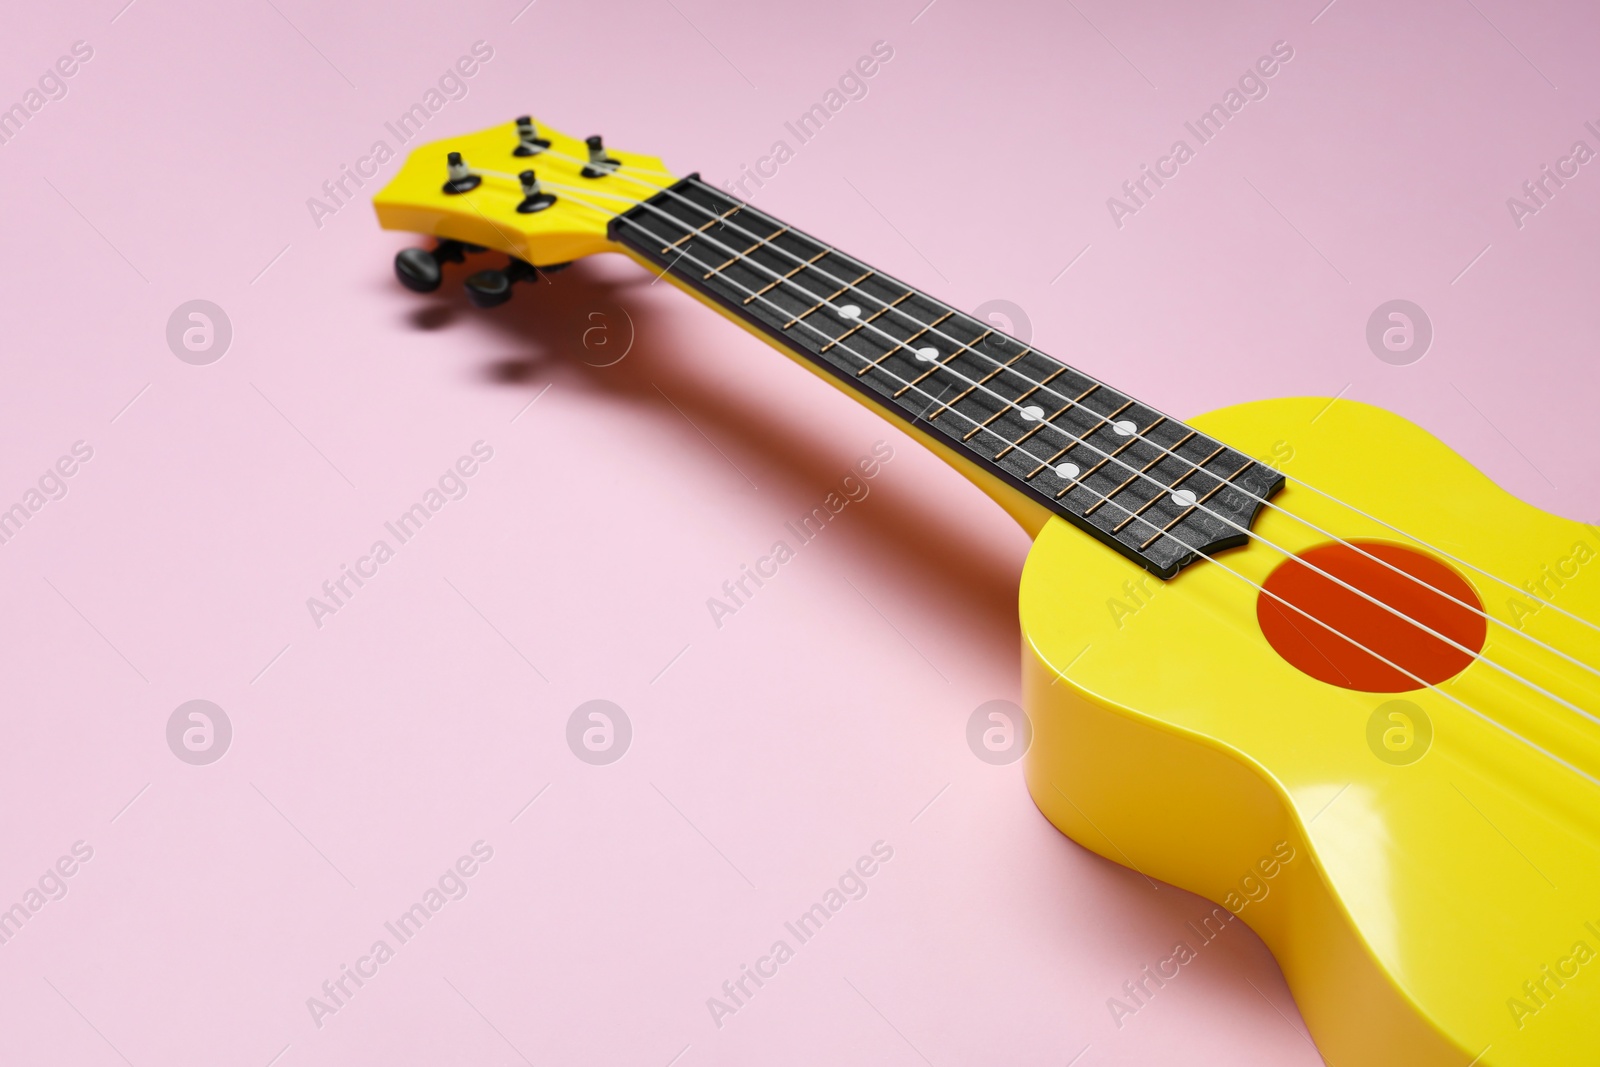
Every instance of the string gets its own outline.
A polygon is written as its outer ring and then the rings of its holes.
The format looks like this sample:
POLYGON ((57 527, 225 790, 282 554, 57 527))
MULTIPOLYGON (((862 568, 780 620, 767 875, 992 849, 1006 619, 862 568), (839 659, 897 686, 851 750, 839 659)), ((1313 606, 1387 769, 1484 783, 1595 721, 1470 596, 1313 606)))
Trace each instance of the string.
MULTIPOLYGON (((1235 486, 1238 491, 1265 506, 1270 507, 1325 536, 1332 538, 1395 573, 1451 600, 1461 607, 1516 634, 1559 657, 1599 677, 1600 671, 1551 646, 1504 621, 1433 586, 1421 578, 1365 550, 1361 546, 1345 542, 1337 536, 1267 498, 1260 497, 1241 486, 1235 486)), ((1600 632, 1600 626, 1516 585, 1511 581, 1461 559, 1346 502, 1297 478, 1290 478, 1295 482, 1336 504, 1381 525, 1431 551, 1461 565, 1545 606, 1554 608, 1557 612, 1590 629, 1600 632)), ((814 271, 877 304, 886 311, 893 311, 912 323, 965 349, 970 347, 936 327, 921 322, 905 310, 888 303, 883 299, 814 265, 808 264, 814 271)), ((714 213, 703 205, 679 194, 672 188, 659 186, 627 175, 617 174, 626 180, 666 194, 711 218, 721 218, 725 225, 749 237, 758 237, 754 233, 714 213)), ((1019 370, 974 350, 973 354, 981 359, 987 359, 1046 393, 1067 401, 1069 407, 1079 407, 1098 417, 1098 414, 1045 383, 1035 382, 1019 370)), ((1171 450, 1137 432, 1135 437, 1181 462, 1188 462, 1171 450)), ((797 263, 805 262, 800 257, 776 244, 771 244, 773 250, 797 263)), ((962 313, 925 293, 918 291, 924 298, 954 314, 962 313)), ((853 258, 822 242, 816 242, 826 252, 848 259, 853 258)), ((1159 410, 1144 404, 1168 421, 1183 425, 1159 410)), ((630 203, 639 203, 635 197, 615 196, 630 203)), ((768 215, 767 221, 776 222, 768 215)), ((749 208, 753 212, 760 213, 757 209, 749 208)))
MULTIPOLYGON (((1600 780, 1439 687, 1369 648, 1353 638, 1202 551, 1191 547, 1173 532, 1156 526, 1154 522, 1105 494, 1099 494, 1102 503, 1108 503, 1155 530, 1155 536, 1169 537, 1264 595, 1268 596, 1334 634, 1354 647, 1441 696, 1542 755, 1595 785, 1600 785, 1600 780)), ((938 397, 878 365, 881 372, 924 397, 936 401, 938 397)), ((973 424, 974 428, 1012 445, 1004 436, 952 407, 957 416, 973 424)), ((763 302, 782 314, 783 308, 730 278, 724 278, 728 284, 763 302)), ((621 218, 621 214, 581 200, 575 201, 609 218, 621 218)), ((840 341, 837 346, 864 363, 873 362, 840 341)), ((805 321, 808 329, 822 337, 833 341, 819 328, 805 321)), ((685 252, 681 257, 701 267, 708 265, 685 252)), ((1022 445, 1016 448, 1035 459, 1040 458, 1022 445)), ((625 219, 648 235, 649 231, 633 220, 625 219)), ((582 194, 589 191, 573 187, 565 187, 582 194)), ((1092 451, 1101 451, 1089 444, 1092 451)))
MULTIPOLYGON (((1289 478, 1294 482, 1340 506, 1345 508, 1396 533, 1437 554, 1498 583, 1522 596, 1525 596, 1543 606, 1551 607, 1557 612, 1590 629, 1600 632, 1600 625, 1576 615, 1504 578, 1457 557, 1437 546, 1433 545, 1414 535, 1402 530, 1383 520, 1379 519, 1352 505, 1298 478, 1289 478)), ((1486 614, 1482 609, 1466 603, 1430 585, 1420 578, 1366 551, 1359 546, 1351 544, 1349 547, 1372 560, 1402 576, 1452 600, 1460 606, 1504 628, 1509 629, 1542 648, 1592 673, 1600 675, 1600 671, 1550 646, 1530 635, 1493 616, 1486 614)), ((658 185, 616 172, 615 176, 656 191, 665 193, 710 217, 717 218, 710 210, 688 198, 681 196, 672 188, 658 185)), ((1336 536, 1312 524, 1307 520, 1272 501, 1252 494, 1247 489, 1235 486, 1236 489, 1260 503, 1286 515, 1326 536, 1339 540, 1336 536)), ((849 283, 844 283, 848 289, 852 289, 889 310, 892 310, 920 326, 926 326, 904 310, 886 304, 882 299, 849 283)), ((1026 381, 1062 399, 1070 399, 1044 384, 1034 382, 1020 372, 1004 366, 1002 369, 1010 370, 1026 381)), ((950 307, 925 293, 919 291, 919 295, 952 313, 961 314, 958 310, 950 307)), ((637 198, 601 193, 597 190, 582 190, 586 192, 593 192, 634 204, 638 203, 637 198)), ((1177 456, 1167 449, 1139 434, 1138 438, 1145 441, 1161 451, 1182 461, 1182 457, 1177 456)), ((816 241, 826 252, 846 258, 852 258, 832 247, 816 241)), ((725 219, 724 223, 731 228, 752 237, 757 235, 725 219)), ((799 257, 774 244, 772 249, 800 263, 799 257)), ((930 327, 929 331, 960 345, 957 340, 935 327, 930 327)), ((817 272, 835 282, 843 282, 838 277, 829 274, 821 268, 813 267, 817 272)), ((584 162, 562 153, 552 151, 548 154, 575 162, 584 162)), ((1178 422, 1158 410, 1151 407, 1152 410, 1174 422, 1178 422)), ((663 172, 643 170, 644 173, 658 174, 663 172)), ((988 358, 974 352, 981 358, 988 358)), ((742 203, 740 207, 749 207, 742 203)), ((768 221, 773 221, 768 215, 768 221)))
MULTIPOLYGON (((1321 568, 1302 559, 1300 561, 1302 565, 1357 595, 1378 607, 1407 622, 1466 655, 1470 658, 1478 658, 1487 665, 1515 681, 1520 683, 1550 700, 1574 712, 1600 726, 1600 718, 1568 700, 1553 693, 1529 679, 1506 667, 1494 660, 1462 644, 1415 619, 1389 604, 1372 596, 1363 590, 1326 571, 1321 568)), ((1120 466, 1132 472, 1135 476, 1155 484, 1160 492, 1164 493, 1172 491, 1172 486, 1160 482, 1144 470, 1136 470, 1129 464, 1119 459, 1115 453, 1106 453, 1089 443, 1083 438, 1075 437, 1062 428, 1055 426, 1050 420, 1046 420, 1041 424, 1054 430, 1074 443, 1068 447, 1086 447, 1102 456, 1108 461, 1116 462, 1120 466)), ((1242 533, 1248 538, 1252 538, 1277 551, 1287 558, 1293 557, 1293 553, 1260 534, 1222 514, 1210 508, 1205 506, 1203 502, 1198 502, 1191 508, 1196 508, 1210 515, 1229 526, 1242 533)), ((974 380, 962 374, 950 365, 954 358, 954 353, 950 358, 938 365, 939 369, 947 370, 960 380, 971 386, 975 389, 979 389, 991 396, 1005 406, 1021 411, 1021 405, 1017 402, 996 393, 983 384, 982 380, 974 380)), ((669 222, 694 234, 698 234, 702 239, 721 248, 725 251, 733 254, 734 260, 747 259, 744 253, 740 253, 716 240, 703 232, 692 230, 687 224, 648 204, 643 204, 643 206, 666 218, 669 222)), ((817 295, 807 291, 797 283, 789 280, 766 268, 753 260, 748 261, 770 274, 777 280, 798 289, 814 299, 817 295)), ((905 342, 897 340, 890 335, 884 334, 894 346, 910 350, 911 346, 905 342)), ((1021 451, 1035 459, 1040 458, 1024 447, 1021 451)), ((1007 441, 1007 449, 1021 447, 1015 442, 1007 441)), ((1081 484, 1085 484, 1080 476, 1068 489, 1081 484)), ((1190 463, 1191 473, 1201 469, 1199 465, 1190 463)), ((1114 495, 1133 479, 1111 491, 1114 495)), ((1106 494, 1099 503, 1105 503, 1109 498, 1110 494, 1106 494)), ((708 273, 719 273, 723 268, 716 268, 708 273)), ((574 188, 567 186, 553 185, 557 188, 574 188)), ((826 304, 826 300, 819 300, 818 305, 826 304)), ((1160 449, 1164 453, 1172 455, 1167 449, 1160 449)), ((724 274, 724 281, 733 281, 724 274)), ((970 343, 960 347, 970 349, 970 343)), ((1182 462, 1189 463, 1181 457, 1176 457, 1182 462)), ((746 236, 757 236, 746 231, 746 236)), ((1042 465, 1047 465, 1051 461, 1045 460, 1042 465)), ((947 410, 957 410, 952 407, 947 406, 947 410)), ((576 188, 574 191, 585 192, 576 188)), ((1037 387, 1038 383, 1031 383, 1037 387)), ((643 231, 649 235, 648 230, 643 231)), ((1245 491, 1247 495, 1254 496, 1245 491)), ((729 264, 724 264, 724 269, 729 264)), ((1233 477, 1238 477, 1236 472, 1233 477)), ((999 362, 991 359, 991 362, 999 362)), ((1102 422, 1106 420, 1102 416, 1102 422)), ((1429 585, 1429 589, 1435 588, 1429 585)), ((1336 539, 1343 543, 1341 539, 1336 539)))
MULTIPOLYGON (((1304 526, 1354 551, 1394 573, 1454 603, 1465 610, 1514 634, 1534 645, 1599 678, 1600 670, 1485 611, 1480 606, 1468 603, 1448 592, 1440 589, 1418 576, 1368 551, 1360 545, 1351 543, 1267 498, 1258 495, 1243 486, 1235 485, 1236 490, 1250 499, 1289 517, 1304 526)), ((1099 413, 1044 383, 1035 381, 1018 369, 972 348, 973 342, 963 343, 933 325, 922 323, 908 312, 861 288, 858 284, 846 281, 774 243, 768 246, 797 263, 806 265, 823 277, 840 285, 846 290, 855 292, 880 306, 885 312, 892 311, 928 332, 944 338, 957 346, 957 355, 962 350, 969 351, 980 359, 987 360, 1001 370, 1010 372, 1038 390, 1066 401, 1067 405, 1057 415, 1074 406, 1100 419, 1099 413)), ((1507 580, 1466 562, 1399 529, 1298 479, 1292 479, 1298 484, 1303 485, 1334 503, 1382 525, 1386 528, 1497 582, 1526 595, 1526 591, 1514 585, 1507 580)), ((757 240, 758 245, 767 244, 776 234, 763 238, 692 200, 677 193, 674 189, 663 187, 626 175, 617 174, 625 179, 666 194, 714 220, 721 220, 727 227, 757 240)), ((1135 432, 1131 437, 1142 441, 1159 451, 1162 455, 1169 456, 1196 469, 1200 466, 1190 462, 1172 450, 1145 436, 1144 432, 1135 432)), ((1600 627, 1534 595, 1530 597, 1540 603, 1555 608, 1558 612, 1598 632, 1600 627)), ((631 204, 641 203, 636 198, 605 193, 595 190, 579 190, 625 201, 631 204)), ((898 347, 908 347, 868 321, 865 326, 886 337, 898 347)), ((760 263, 745 253, 735 253, 735 260, 743 260, 765 271, 760 263)), ((1183 423, 1148 405, 1143 405, 1162 417, 1162 421, 1169 421, 1179 425, 1183 423)), ((919 294, 955 315, 960 312, 925 294, 919 294)), ((852 258, 821 242, 816 242, 827 252, 846 258, 852 258)), ((733 250, 710 237, 705 237, 729 252, 733 250)), ((680 225, 684 224, 668 215, 668 220, 680 225)), ((573 159, 560 153, 551 153, 561 158, 573 159)), ((1389 605, 1381 605, 1387 610, 1394 611, 1389 605)), ((717 268, 710 273, 719 273, 722 268, 717 268)), ((1053 429, 1060 430, 1051 423, 1047 423, 1053 429)), ((776 278, 776 272, 766 271, 776 278)), ((1202 509, 1211 514, 1216 514, 1209 509, 1202 509)), ((768 216, 767 221, 777 223, 768 216)), ((985 392, 996 395, 986 388, 985 392)), ((741 203, 741 209, 748 207, 741 203)), ((653 208, 659 214, 666 214, 653 208)))
MULTIPOLYGON (((1412 541, 1436 554, 1495 581, 1518 594, 1534 601, 1542 606, 1552 608, 1559 613, 1588 628, 1600 633, 1600 625, 1578 616, 1506 579, 1459 558, 1440 548, 1429 544, 1383 520, 1369 514, 1351 504, 1341 501, 1322 490, 1299 479, 1293 479, 1297 484, 1395 533, 1412 541)), ((1548 648, 1529 635, 1523 634, 1542 646, 1548 648)), ((1500 622, 1503 627, 1511 628, 1509 624, 1500 622)))
MULTIPOLYGON (((1487 657, 1479 655, 1472 650, 1465 647, 1452 639, 1413 619, 1397 609, 1374 598, 1369 595, 1364 591, 1353 586, 1339 578, 1324 571, 1312 564, 1305 564, 1306 566, 1334 582, 1353 592, 1381 608, 1408 622, 1439 640, 1454 647, 1468 656, 1476 656, 1490 666, 1516 681, 1541 694, 1554 702, 1559 704, 1589 719, 1597 724, 1600 724, 1600 720, 1583 709, 1572 703, 1550 692, 1542 687, 1506 668, 1495 661, 1487 657)), ((1224 523, 1243 533, 1248 537, 1252 537, 1258 540, 1288 557, 1291 553, 1267 539, 1263 536, 1248 529, 1233 521, 1226 516, 1222 515, 1210 508, 1204 507, 1202 503, 1198 509, 1218 519, 1224 523)), ((978 389, 982 389, 986 393, 992 396, 1006 406, 1020 410, 1020 405, 1013 401, 998 394, 984 386, 981 381, 975 381, 961 374, 949 366, 949 360, 939 365, 943 369, 950 371, 959 379, 978 389)), ((1073 446, 1084 446, 1101 455, 1107 460, 1116 462, 1125 469, 1134 470, 1131 466, 1117 458, 1115 454, 1108 454, 1084 440, 1068 434, 1061 428, 1055 426, 1051 423, 1044 423, 1073 442, 1073 446)), ((691 234, 698 232, 690 229, 687 225, 680 220, 674 218, 666 213, 659 210, 650 205, 644 205, 657 213, 662 215, 667 218, 669 222, 679 227, 690 231, 691 234)), ((700 232, 701 237, 710 243, 720 246, 724 251, 733 252, 735 260, 746 258, 743 253, 736 252, 731 248, 700 232)), ((1158 486, 1163 492, 1170 491, 1172 487, 1161 483, 1144 472, 1145 471, 1132 471, 1136 477, 1142 477, 1158 486)), ((777 276, 775 272, 768 270, 767 273, 772 274, 779 281, 792 285, 808 296, 813 298, 817 295, 810 292, 801 287, 797 283, 789 282, 787 279, 777 276)), ((898 347, 904 347, 909 348, 910 346, 889 336, 889 340, 898 347)), ((1019 449, 1025 454, 1035 459, 1040 458, 1024 447, 1019 449)), ((1008 448, 1015 448, 1020 447, 1014 442, 1007 441, 1008 448)), ((1112 490, 1112 493, 1120 492, 1121 488, 1125 487, 1128 482, 1126 482, 1122 485, 1112 490)), ((716 268, 707 273, 717 273, 728 265, 724 264, 722 268, 716 268)), ((1190 464, 1191 468, 1190 474, 1195 470, 1199 470, 1198 465, 1190 464)), ((1105 503, 1109 498, 1109 493, 1102 497, 1101 503, 1105 503)), ((618 197, 618 199, 623 199, 634 203, 634 198, 618 197)), ((587 193, 589 190, 575 189, 572 191, 587 193)), ((1171 454, 1167 449, 1160 449, 1163 453, 1171 454)), ((1068 486, 1069 489, 1078 484, 1084 484, 1080 481, 1074 483, 1074 486, 1068 486)), ((1565 658, 1571 659, 1558 651, 1557 654, 1565 658)), ((733 284, 731 280, 724 275, 724 280, 728 281, 733 284)), ((746 231, 743 231, 749 236, 757 236, 746 231)), ((890 375, 900 381, 905 381, 896 376, 890 375)), ((1182 457, 1176 457, 1182 462, 1189 462, 1183 460, 1182 457)), ((852 355, 862 358, 856 353, 852 351, 852 355)), ((827 301, 818 301, 819 306, 827 301)), ((1248 495, 1253 496, 1246 491, 1240 490, 1248 495)), ((962 345, 961 348, 966 348, 970 345, 962 345)), ((1038 383, 1029 382, 1037 387, 1038 383)), ((649 234, 649 230, 645 230, 645 234, 649 234)), ((1102 416, 1101 422, 1106 421, 1102 416)), ((968 418, 969 422, 976 421, 968 418)), ((767 239, 760 239, 763 243, 767 239)), ((706 266, 702 263, 699 263, 700 266, 706 266)), ((884 368, 878 367, 876 368, 881 370, 884 368)), ((1237 471, 1233 477, 1237 477, 1237 471)), ((754 264, 759 267, 760 263, 754 264)), ((1433 589, 1432 585, 1427 588, 1433 589)), ((948 410, 955 410, 953 407, 948 410)), ((1159 449, 1161 446, 1154 446, 1159 449)), ((600 195, 610 195, 601 193, 600 195)), ((963 414, 962 418, 967 418, 963 414)), ((1003 436, 1001 440, 1006 440, 1003 436)), ((755 263, 755 261, 751 260, 750 262, 755 263)), ((1098 508, 1099 504, 1094 505, 1098 508)), ((739 288, 745 288, 740 285, 739 288)), ((951 337, 950 340, 956 340, 951 337)), ((1049 461, 1043 461, 1047 464, 1049 461)), ((1123 510, 1129 510, 1124 507, 1123 510)), ((1448 598, 1454 600, 1454 597, 1448 598)), ((745 291, 750 292, 747 288, 745 291)), ((701 208, 702 211, 706 210, 701 208)))
MULTIPOLYGON (((1457 649, 1470 657, 1476 655, 1474 651, 1469 649, 1450 638, 1421 623, 1389 605, 1370 596, 1363 590, 1357 588, 1337 577, 1326 572, 1312 564, 1304 564, 1314 571, 1322 575, 1332 581, 1355 593, 1362 598, 1408 622, 1439 640, 1457 649)), ((1600 724, 1600 720, 1583 709, 1572 703, 1552 693, 1528 679, 1524 678, 1512 671, 1489 658, 1478 654, 1477 658, 1481 659, 1487 664, 1508 677, 1523 684, 1534 691, 1539 693, 1554 702, 1566 707, 1584 717, 1589 719, 1597 724, 1600 724)), ((1229 518, 1200 503, 1196 506, 1190 506, 1190 510, 1200 510, 1211 515, 1226 524, 1241 532, 1248 538, 1252 537, 1257 540, 1280 552, 1287 558, 1292 555, 1287 550, 1279 546, 1262 536, 1235 522, 1229 518)), ((730 246, 724 245, 720 242, 699 231, 693 230, 680 220, 676 219, 652 205, 645 204, 644 206, 657 213, 667 218, 668 222, 688 231, 691 236, 697 233, 705 240, 712 244, 719 246, 725 251, 734 253, 733 259, 729 262, 745 259, 759 267, 762 265, 753 260, 749 260, 745 253, 736 252, 730 246)), ((975 381, 955 370, 949 364, 954 358, 957 353, 953 353, 951 357, 944 362, 939 364, 939 368, 947 370, 954 374, 958 379, 967 383, 975 389, 982 389, 984 392, 998 400, 1002 405, 1016 409, 1020 411, 1021 407, 1017 402, 1004 397, 985 386, 982 381, 975 381)), ((1074 443, 1067 448, 1079 446, 1086 447, 1095 452, 1103 456, 1106 461, 1113 461, 1125 469, 1133 470, 1131 466, 1117 458, 1115 453, 1106 453, 1097 447, 1090 444, 1083 438, 1079 438, 1067 433, 1064 429, 1057 427, 1052 423, 1047 420, 1042 425, 1047 426, 1064 436, 1074 443)), ((1170 491, 1174 486, 1163 484, 1147 474, 1142 470, 1135 470, 1133 472, 1135 477, 1141 477, 1157 485, 1158 489, 1164 492, 1170 491)), ((793 282, 786 278, 780 277, 774 272, 762 267, 762 269, 773 275, 777 281, 790 285, 804 293, 809 297, 814 297, 817 295, 806 290, 797 283, 793 282)), ((1121 491, 1127 484, 1131 483, 1132 478, 1120 485, 1107 494, 1102 494, 1102 499, 1094 506, 1098 507, 1099 505, 1110 501, 1110 496, 1121 491)), ((1040 458, 1028 449, 1022 447, 1016 442, 1007 441, 1007 451, 1011 448, 1018 448, 1025 454, 1035 459, 1040 458)), ((889 339, 891 343, 898 347, 910 348, 910 346, 904 342, 899 341, 891 336, 885 334, 889 339)), ((570 189, 575 192, 586 193, 591 191, 568 186, 553 186, 556 187, 570 189)), ((1183 476, 1185 477, 1201 469, 1198 465, 1190 463, 1191 470, 1183 476)), ((724 263, 722 267, 715 268, 707 273, 712 274, 717 273, 725 269, 728 264, 724 263)), ((884 368, 878 367, 876 363, 869 362, 868 370, 875 368, 888 373, 884 368)), ((1063 492, 1067 491, 1079 484, 1084 484, 1080 478, 1070 485, 1063 492)), ((645 229, 636 222, 632 220, 627 220, 631 223, 639 228, 648 235, 649 231, 645 229)), ((807 323, 806 325, 814 331, 820 333, 826 338, 826 334, 807 323)), ((957 414, 971 422, 977 421, 962 415, 958 410, 957 414)), ((1169 450, 1160 448, 1160 446, 1154 446, 1164 453, 1171 454, 1169 450)), ((897 376, 891 374, 890 376, 903 383, 909 385, 897 376)), ((623 199, 633 203, 633 198, 617 197, 617 199, 623 199)), ((764 243, 771 238, 761 238, 757 243, 764 243)), ((1236 472, 1229 480, 1230 481, 1246 468, 1241 468, 1240 472, 1236 472)), ((864 358, 852 350, 850 350, 852 355, 854 355, 858 358, 864 358)), ((817 306, 821 306, 827 302, 825 299, 818 302, 817 306)), ((724 280, 736 285, 732 280, 724 276, 724 280)), ((961 345, 961 348, 970 348, 970 343, 961 345)), ((706 266, 697 260, 691 260, 701 266, 706 266)), ((748 236, 757 236, 747 231, 743 231, 748 236)), ((601 212, 604 214, 610 214, 616 218, 616 213, 601 212)), ((1008 440, 1002 436, 997 434, 992 434, 995 436, 1001 436, 1001 440, 1008 440)), ((1117 506, 1125 510, 1129 510, 1118 503, 1117 506)), ((1038 388, 1040 383, 1029 383, 1038 388)), ((595 192, 601 195, 612 195, 601 193, 595 189, 595 192)), ((1129 513, 1137 517, 1139 513, 1133 512, 1129 513)), ((694 205, 692 201, 688 201, 692 206, 699 207, 699 205, 694 205)), ((1105 417, 1101 417, 1102 424, 1106 421, 1105 417)), ((954 342, 955 338, 948 338, 948 335, 943 335, 954 342)), ((1180 544, 1187 544, 1180 539, 1178 539, 1180 544)), ((1174 457, 1185 463, 1181 457, 1174 457)), ((838 343, 835 339, 829 339, 834 343, 838 343)), ((952 408, 947 405, 948 410, 957 410, 952 408)), ((1047 465, 1049 461, 1044 461, 1043 465, 1047 465)), ((752 293, 752 296, 758 296, 759 294, 752 293)), ((1246 491, 1246 495, 1254 496, 1246 491)), ((585 206, 594 207, 586 203, 585 206)), ((714 220, 720 216, 713 216, 714 220)), ((1162 530, 1161 533, 1165 533, 1168 531, 1162 530)), ((1339 636, 1343 637, 1347 635, 1340 634, 1339 636)), ((747 288, 745 292, 751 292, 747 288)), ((1147 442, 1153 445, 1155 442, 1147 442)), ((1383 657, 1375 657, 1381 660, 1383 657)), ((797 319, 793 321, 804 321, 797 319)), ((745 288, 739 285, 738 288, 745 288)), ((770 304, 770 301, 763 301, 770 304)), ((997 361, 991 360, 991 362, 999 362, 997 361)), ((973 390, 968 389, 969 393, 973 390)), ((917 392, 923 392, 921 389, 917 392)), ((700 210, 705 211, 702 207, 700 210)), ((883 333, 880 329, 878 332, 883 333)), ((1212 557, 1207 556, 1208 559, 1212 557)))

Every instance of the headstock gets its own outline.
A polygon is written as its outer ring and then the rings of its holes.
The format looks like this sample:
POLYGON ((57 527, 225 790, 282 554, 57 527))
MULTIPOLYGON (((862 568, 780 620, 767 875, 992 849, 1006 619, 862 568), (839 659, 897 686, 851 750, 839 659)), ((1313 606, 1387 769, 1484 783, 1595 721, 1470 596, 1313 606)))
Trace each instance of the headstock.
POLYGON ((381 226, 440 238, 436 249, 406 249, 395 258, 399 280, 414 290, 428 292, 440 286, 442 262, 460 262, 468 252, 495 249, 512 257, 505 270, 480 272, 468 280, 468 296, 483 307, 508 300, 512 282, 535 276, 535 268, 553 268, 594 253, 614 249, 605 232, 611 218, 677 181, 658 158, 604 148, 599 136, 581 140, 537 124, 526 117, 478 132, 429 143, 414 149, 393 179, 373 199, 381 226))

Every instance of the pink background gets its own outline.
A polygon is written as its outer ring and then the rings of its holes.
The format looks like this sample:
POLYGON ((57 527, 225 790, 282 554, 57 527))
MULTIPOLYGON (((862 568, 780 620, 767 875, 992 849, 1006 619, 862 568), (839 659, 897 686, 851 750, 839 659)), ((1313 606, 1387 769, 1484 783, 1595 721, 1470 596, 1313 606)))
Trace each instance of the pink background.
POLYGON ((95 455, 0 553, 5 742, 0 748, 0 908, 81 839, 95 854, 0 952, 0 1060, 7 1063, 309 1065, 427 1063, 1316 1064, 1273 958, 1236 925, 1119 1030, 1105 1003, 1209 906, 1086 853, 1037 815, 1015 766, 989 767, 966 748, 966 718, 981 702, 1019 697, 1014 591, 1028 539, 965 481, 859 407, 619 258, 583 264, 494 314, 466 306, 454 273, 436 298, 402 291, 388 261, 407 239, 377 230, 365 198, 315 226, 306 204, 479 39, 494 55, 429 125, 430 138, 502 122, 521 112, 721 180, 754 160, 877 39, 895 58, 758 196, 766 208, 967 309, 1000 298, 1024 307, 1040 347, 1182 416, 1247 398, 1343 392, 1414 418, 1524 498, 1568 516, 1595 517, 1597 166, 1589 165, 1519 230, 1504 203, 1600 119, 1594 17, 1571 5, 1480 0, 1074 4, 816 0, 784 7, 710 0, 376 3, 111 1, 14 8, 0 43, 0 104, 16 100, 78 39, 94 55, 0 152, 9 251, 1 264, 0 506, 10 506, 78 439, 95 455), (719 630, 704 604, 882 438, 896 451, 870 493, 719 630), (1257 100, 1119 230, 1106 200, 1281 39, 1296 53, 1257 100), (317 629, 304 604, 478 439, 495 457, 345 608, 317 629), (716 1028, 705 1004, 878 839, 895 857, 745 1008, 716 1028), (313 1025, 308 999, 479 839, 494 858, 337 1013, 313 1025), (596 696, 626 708, 635 738, 619 763, 589 767, 566 748, 568 714, 596 696), (1393 297, 1421 304, 1437 335, 1420 363, 1387 365, 1364 342, 1368 314, 1393 297), (235 337, 219 363, 191 367, 167 350, 168 314, 195 297, 224 307, 235 337), (172 709, 197 697, 225 708, 235 736, 219 763, 191 767, 166 747, 172 709), (633 348, 612 368, 581 337, 597 320, 633 348))

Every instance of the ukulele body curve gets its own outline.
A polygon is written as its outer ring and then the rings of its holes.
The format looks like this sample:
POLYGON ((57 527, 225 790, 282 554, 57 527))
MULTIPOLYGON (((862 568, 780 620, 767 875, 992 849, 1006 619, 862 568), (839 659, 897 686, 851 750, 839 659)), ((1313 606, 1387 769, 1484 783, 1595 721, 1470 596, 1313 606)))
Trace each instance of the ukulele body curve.
MULTIPOLYGON (((1600 800, 1600 730, 1487 664, 1487 658, 1581 706, 1596 706, 1597 678, 1524 640, 1518 629, 1587 662, 1600 662, 1597 633, 1557 611, 1600 618, 1600 540, 1589 527, 1540 511, 1508 495, 1437 439, 1396 415, 1352 401, 1298 398, 1241 404, 1198 418, 1193 425, 1288 473, 1290 481, 1255 527, 1261 540, 1197 564, 1165 584, 1053 517, 1039 534, 1024 570, 1020 597, 1025 701, 1034 732, 1026 763, 1029 791, 1043 814, 1069 837, 1114 862, 1196 892, 1250 925, 1275 954, 1320 1051, 1332 1065, 1539 1065, 1593 1061, 1600 1051, 1600 800), (1375 518, 1484 571, 1539 590, 1544 603, 1428 550, 1466 581, 1492 619, 1480 657, 1450 679, 1408 692, 1367 692, 1318 680, 1280 657, 1257 621, 1258 588, 1286 557, 1264 541, 1296 553, 1331 540, 1292 515, 1346 540, 1418 546, 1375 518), (1506 728, 1569 762, 1579 774, 1507 734, 1506 728), (1360 507, 1371 520, 1305 487, 1360 507)), ((1143 1005, 1119 989, 1107 1006, 1120 1027, 1143 1005)), ((1173 936, 1198 949, 1194 929, 1173 936)))

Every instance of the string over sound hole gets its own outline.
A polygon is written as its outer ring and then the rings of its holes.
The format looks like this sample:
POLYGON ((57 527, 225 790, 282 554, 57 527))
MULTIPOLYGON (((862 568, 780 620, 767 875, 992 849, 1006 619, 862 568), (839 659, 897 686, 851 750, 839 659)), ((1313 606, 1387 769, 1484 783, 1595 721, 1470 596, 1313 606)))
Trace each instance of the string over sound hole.
POLYGON ((1413 691, 1444 682, 1466 668, 1483 649, 1487 625, 1477 593, 1457 572, 1430 556, 1402 546, 1379 542, 1321 544, 1286 560, 1271 573, 1257 599, 1258 622, 1269 643, 1288 662, 1311 677, 1348 689, 1380 693, 1413 691))

